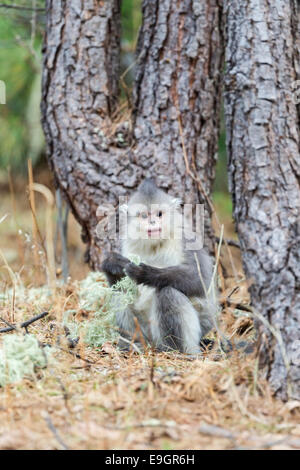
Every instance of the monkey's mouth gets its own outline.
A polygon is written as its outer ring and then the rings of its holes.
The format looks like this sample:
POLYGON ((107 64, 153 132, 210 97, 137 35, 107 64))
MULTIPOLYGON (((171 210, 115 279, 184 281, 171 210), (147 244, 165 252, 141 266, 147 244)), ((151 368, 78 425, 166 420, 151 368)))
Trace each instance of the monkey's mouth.
POLYGON ((159 237, 162 231, 161 228, 157 228, 155 229, 150 229, 147 231, 149 239, 150 238, 155 238, 159 237))

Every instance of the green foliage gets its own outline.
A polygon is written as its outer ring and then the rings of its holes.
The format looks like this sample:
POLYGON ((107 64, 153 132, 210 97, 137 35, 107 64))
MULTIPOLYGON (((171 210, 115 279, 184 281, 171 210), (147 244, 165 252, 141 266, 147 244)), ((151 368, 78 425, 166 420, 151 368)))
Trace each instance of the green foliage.
MULTIPOLYGON (((6 0, 2 2, 0 2, 6 5, 13 5, 23 7, 29 7, 29 8, 33 7, 33 2, 29 0, 6 0)), ((45 0, 35 0, 35 7, 38 8, 44 8, 45 6, 45 0)))
MULTIPOLYGON (((1 129, 0 150, 0 169, 10 166, 14 169, 21 170, 25 168, 27 159, 31 158, 35 164, 38 160, 44 149, 44 140, 40 124, 40 92, 41 46, 44 27, 44 12, 37 13, 36 32, 33 38, 31 25, 32 15, 31 11, 0 9, 0 79, 6 83, 7 105, 0 105, 0 125, 1 129)), ((135 60, 134 52, 139 28, 142 16, 141 9, 142 0, 122 0, 122 71, 127 70, 135 60)), ((225 141, 224 116, 222 115, 219 145, 219 156, 217 165, 214 192, 228 194, 226 154, 225 141)), ((33 6, 28 0, 8 0, 4 3, 27 6, 33 6)), ((133 81, 133 68, 125 77, 126 84, 130 88, 133 81)), ((45 7, 45 0, 36 0, 36 7, 45 7)), ((230 209, 227 203, 224 211, 230 209)))
POLYGON ((227 192, 215 191, 213 195, 213 202, 215 205, 218 212, 224 216, 231 216, 232 214, 232 202, 230 194, 227 192))
POLYGON ((20 381, 23 377, 34 377, 36 367, 37 368, 42 368, 47 366, 50 351, 49 347, 42 350, 36 337, 30 334, 22 335, 18 333, 5 336, 2 341, 2 346, 0 349, 0 386, 20 381))
POLYGON ((220 133, 218 151, 218 160, 216 168, 216 176, 214 186, 214 192, 219 192, 228 193, 227 165, 226 141, 225 124, 224 114, 224 110, 222 107, 221 120, 220 133))
MULTIPOLYGON (((43 15, 39 13, 36 22, 36 30, 34 35, 31 28, 32 12, 0 8, 0 79, 6 84, 6 104, 0 104, 0 123, 1 129, 0 152, 0 168, 10 166, 14 169, 21 169, 25 168, 27 158, 31 158, 35 162, 42 152, 44 144, 40 123, 40 90, 41 50, 42 31, 41 24, 43 15)), ((6 1, 6 4, 24 5, 28 6, 28 2, 20 1, 6 1)), ((37 6, 44 6, 44 1, 36 1, 37 6)))
POLYGON ((122 18, 123 38, 126 44, 133 48, 135 47, 136 40, 139 27, 141 23, 141 0, 123 0, 122 5, 122 18))
MULTIPOLYGON (((34 14, 30 11, 0 8, 0 80, 4 81, 6 86, 6 105, 0 105, 0 123, 1 129, 0 152, 0 169, 9 166, 16 170, 23 170, 26 166, 27 159, 31 158, 34 163, 39 159, 44 147, 44 141, 40 123, 40 85, 41 51, 42 36, 44 28, 44 12, 38 12, 36 16, 36 30, 33 36, 31 21, 34 14)), ((141 0, 122 0, 123 54, 127 56, 124 62, 126 68, 133 59, 132 51, 134 50, 139 26, 141 21, 141 0)), ((31 7, 32 3, 27 0, 6 0, 5 4, 31 7)), ((36 7, 45 7, 45 0, 35 0, 36 7)))

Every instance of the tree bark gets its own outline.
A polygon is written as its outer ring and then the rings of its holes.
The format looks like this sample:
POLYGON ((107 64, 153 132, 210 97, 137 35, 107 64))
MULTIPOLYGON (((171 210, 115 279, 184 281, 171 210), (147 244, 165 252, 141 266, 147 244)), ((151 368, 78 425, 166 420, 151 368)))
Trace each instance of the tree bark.
POLYGON ((187 0, 179 1, 163 0, 147 1, 143 5, 143 25, 140 32, 137 51, 138 59, 136 78, 134 118, 135 128, 134 132, 140 163, 145 170, 157 175, 157 179, 162 187, 172 188, 176 195, 186 195, 185 202, 191 203, 206 202, 195 181, 187 172, 187 165, 194 175, 200 176, 205 193, 210 194, 215 174, 215 166, 218 148, 220 95, 223 63, 222 12, 218 0, 200 2, 187 0), (184 160, 183 149, 186 153, 188 162, 184 160))
POLYGON ((225 105, 229 178, 234 207, 234 216, 241 244, 246 275, 252 280, 251 293, 253 305, 263 317, 263 321, 259 321, 260 343, 260 362, 275 394, 284 399, 288 397, 300 398, 300 197, 299 118, 293 94, 293 84, 299 77, 299 2, 292 0, 252 0, 244 2, 228 0, 225 13, 227 42, 226 53, 225 105))
POLYGON ((117 206, 119 196, 125 196, 133 190, 144 176, 157 176, 158 184, 188 202, 200 202, 205 201, 193 174, 201 180, 205 192, 210 193, 214 179, 219 127, 219 101, 221 87, 222 49, 221 7, 218 0, 195 1, 145 0, 143 4, 143 23, 139 39, 137 73, 134 94, 133 119, 117 124, 120 46, 120 0, 100 1, 89 0, 68 2, 47 0, 47 20, 44 50, 42 120, 48 148, 48 157, 57 182, 83 229, 84 240, 88 243, 87 258, 95 269, 99 268, 103 249, 115 247, 116 240, 99 240, 95 232, 98 221, 96 214, 97 206, 107 203, 117 206), (187 164, 191 170, 188 176, 186 169, 187 164))

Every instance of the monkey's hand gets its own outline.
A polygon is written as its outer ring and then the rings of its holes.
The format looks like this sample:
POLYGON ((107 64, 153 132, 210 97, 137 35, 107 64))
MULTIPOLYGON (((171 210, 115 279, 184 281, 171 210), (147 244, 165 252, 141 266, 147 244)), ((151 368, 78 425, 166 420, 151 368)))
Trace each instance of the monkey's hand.
POLYGON ((124 268, 131 262, 126 258, 119 254, 115 252, 111 252, 108 256, 103 262, 101 266, 101 270, 105 273, 108 279, 110 285, 113 285, 125 276, 124 268))
POLYGON ((140 265, 137 265, 133 263, 129 263, 126 267, 125 270, 128 276, 132 279, 138 284, 153 285, 153 279, 159 275, 160 269, 141 263, 140 265))
POLYGON ((111 252, 108 256, 103 262, 101 268, 105 273, 109 273, 115 275, 125 274, 124 273, 124 269, 130 262, 128 259, 119 254, 115 252, 111 252))

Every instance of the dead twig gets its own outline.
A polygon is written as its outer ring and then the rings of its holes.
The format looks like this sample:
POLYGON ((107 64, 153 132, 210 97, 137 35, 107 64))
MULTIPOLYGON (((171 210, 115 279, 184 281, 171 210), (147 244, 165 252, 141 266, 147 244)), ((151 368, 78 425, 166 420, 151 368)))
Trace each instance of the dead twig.
MULTIPOLYGON (((230 239, 223 239, 222 241, 222 245, 223 244, 235 247, 239 249, 241 249, 240 243, 237 241, 230 239)), ((220 241, 220 237, 215 237, 217 243, 221 242, 220 241)))
POLYGON ((235 441, 236 437, 236 435, 230 431, 221 427, 215 425, 211 425, 204 423, 199 427, 198 431, 199 433, 215 437, 227 438, 228 439, 235 441))
POLYGON ((94 365, 97 363, 93 361, 91 361, 81 356, 81 355, 70 350, 67 350, 59 346, 55 346, 57 347, 62 351, 66 353, 70 354, 78 359, 79 359, 87 363, 89 366, 94 365))
POLYGON ((234 302, 228 299, 227 297, 227 299, 221 302, 221 306, 224 307, 232 307, 237 309, 238 310, 244 311, 248 313, 252 313, 253 311, 253 310, 250 306, 239 303, 234 302))
POLYGON ((58 442, 63 448, 65 450, 70 450, 68 446, 65 444, 63 440, 60 436, 49 415, 45 418, 45 420, 47 425, 50 431, 51 431, 58 442))
POLYGON ((38 250, 38 227, 36 213, 35 194, 33 188, 34 179, 33 178, 33 172, 32 163, 31 159, 28 159, 28 167, 29 189, 29 196, 30 204, 32 215, 32 225, 34 245, 34 254, 35 274, 37 278, 37 276, 39 263, 38 250))
POLYGON ((60 236, 61 242, 61 261, 62 271, 64 283, 67 283, 69 274, 68 253, 68 247, 67 243, 68 233, 68 225, 69 207, 67 204, 64 215, 63 212, 63 203, 60 189, 56 189, 56 203, 58 211, 57 228, 60 236))
MULTIPOLYGON (((25 329, 30 325, 35 322, 45 317, 50 313, 48 312, 44 312, 42 313, 37 315, 26 321, 22 323, 21 323, 20 327, 25 329)), ((18 328, 18 326, 10 324, 5 320, 1 318, 2 321, 8 325, 10 325, 8 327, 0 330, 0 333, 4 333, 19 329, 18 328)))
POLYGON ((2 317, 0 317, 0 320, 8 326, 7 330, 8 328, 10 331, 15 330, 17 330, 17 327, 13 325, 2 317))

